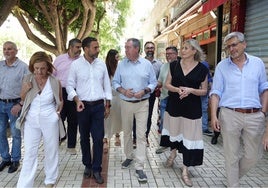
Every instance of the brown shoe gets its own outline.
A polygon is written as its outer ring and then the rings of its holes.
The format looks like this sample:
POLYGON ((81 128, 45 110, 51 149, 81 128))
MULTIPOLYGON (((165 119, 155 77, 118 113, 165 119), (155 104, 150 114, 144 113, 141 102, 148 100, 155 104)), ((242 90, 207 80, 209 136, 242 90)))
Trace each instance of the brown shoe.
POLYGON ((116 134, 115 141, 115 146, 121 146, 120 135, 118 134, 116 134))
POLYGON ((189 174, 188 170, 183 170, 182 173, 182 179, 184 183, 186 186, 191 187, 193 186, 193 184, 189 176, 189 174))
POLYGON ((67 152, 71 155, 76 155, 77 153, 76 149, 74 148, 67 148, 67 152))
POLYGON ((109 149, 108 140, 107 138, 104 138, 103 141, 103 151, 105 154, 108 153, 108 147, 109 149))
POLYGON ((176 150, 174 151, 172 150, 170 155, 167 160, 165 164, 165 167, 172 167, 174 163, 174 161, 177 155, 177 151, 176 150))
POLYGON ((48 184, 44 187, 49 188, 53 188, 54 186, 54 184, 48 184))
POLYGON ((150 145, 149 140, 148 142, 148 137, 146 140, 146 147, 149 147, 150 145))

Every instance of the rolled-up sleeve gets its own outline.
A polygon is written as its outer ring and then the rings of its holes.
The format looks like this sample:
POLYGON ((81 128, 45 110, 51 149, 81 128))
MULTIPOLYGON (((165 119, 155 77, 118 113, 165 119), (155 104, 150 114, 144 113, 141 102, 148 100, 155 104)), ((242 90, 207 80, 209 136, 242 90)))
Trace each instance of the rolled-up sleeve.
POLYGON ((75 90, 76 86, 76 81, 75 83, 76 77, 76 70, 75 63, 72 63, 70 68, 67 80, 66 89, 66 90, 68 94, 68 95, 67 99, 71 101, 73 101, 73 99, 77 94, 75 90))

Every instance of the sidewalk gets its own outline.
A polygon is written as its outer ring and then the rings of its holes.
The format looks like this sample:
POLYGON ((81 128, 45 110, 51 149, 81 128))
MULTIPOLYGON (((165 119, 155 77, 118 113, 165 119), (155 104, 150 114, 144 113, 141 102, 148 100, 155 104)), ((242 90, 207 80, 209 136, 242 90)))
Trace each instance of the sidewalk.
MULTIPOLYGON (((111 139, 109 153, 103 155, 103 169, 102 176, 108 178, 102 186, 98 186, 92 178, 88 179, 83 179, 84 166, 81 161, 81 154, 79 140, 77 144, 77 155, 71 155, 66 152, 66 140, 60 147, 60 166, 58 182, 56 187, 106 187, 112 188, 145 187, 155 188, 174 187, 185 187, 182 181, 181 176, 182 159, 180 153, 177 157, 173 167, 171 168, 165 168, 163 165, 169 155, 169 150, 161 154, 155 154, 159 141, 159 135, 157 131, 156 121, 157 117, 154 111, 153 118, 152 127, 149 138, 150 145, 147 149, 147 158, 145 166, 145 171, 148 177, 148 182, 144 184, 140 184, 134 174, 134 164, 128 169, 121 169, 121 164, 125 159, 123 152, 123 147, 122 132, 121 135, 121 147, 114 146, 114 138, 111 139)), ((222 143, 222 139, 220 135, 217 145, 211 145, 210 143, 211 137, 204 136, 205 146, 204 162, 202 166, 189 168, 194 187, 226 187, 226 182, 222 143)), ((258 163, 257 167, 251 170, 246 176, 241 179, 240 183, 241 187, 268 187, 268 153, 265 152, 262 160, 258 163)), ((0 187, 16 187, 16 183, 18 179, 20 170, 12 174, 7 174, 7 167, 4 171, 0 172, 0 187)), ((43 163, 44 157, 41 143, 39 154, 39 160, 38 169, 36 174, 35 187, 44 187, 44 174, 43 163)), ((24 152, 22 146, 22 154, 24 152)))
MULTIPOLYGON (((155 154, 155 151, 158 146, 159 136, 157 132, 156 120, 157 118, 154 112, 153 125, 150 134, 149 143, 150 141, 150 146, 147 150, 147 158, 145 167, 145 171, 148 177, 148 183, 144 184, 140 184, 134 174, 135 170, 134 165, 129 169, 121 169, 121 164, 125 159, 122 147, 115 147, 112 140, 110 148, 107 188, 108 187, 114 188, 123 187, 185 187, 181 177, 182 158, 180 154, 178 155, 174 164, 173 168, 165 168, 164 163, 169 155, 169 150, 161 154, 155 154)), ((222 143, 222 136, 219 137, 217 146, 210 143, 211 137, 207 136, 203 136, 205 144, 205 148, 204 161, 202 166, 189 168, 194 187, 226 187, 227 184, 226 179, 222 143)), ((265 152, 263 159, 258 163, 257 167, 251 170, 246 176, 241 179, 240 184, 241 187, 268 187, 268 152, 265 152)))

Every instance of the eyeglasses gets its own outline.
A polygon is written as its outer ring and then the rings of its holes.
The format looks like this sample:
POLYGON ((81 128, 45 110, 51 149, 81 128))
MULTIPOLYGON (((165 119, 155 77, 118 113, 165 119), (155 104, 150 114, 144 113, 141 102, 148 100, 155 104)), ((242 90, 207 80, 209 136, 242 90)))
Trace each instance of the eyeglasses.
POLYGON ((166 55, 173 55, 177 53, 175 53, 166 53, 166 55))
POLYGON ((231 46, 233 48, 237 47, 238 44, 244 42, 242 41, 238 41, 240 42, 233 43, 229 45, 225 46, 226 51, 227 50, 230 50, 231 46))

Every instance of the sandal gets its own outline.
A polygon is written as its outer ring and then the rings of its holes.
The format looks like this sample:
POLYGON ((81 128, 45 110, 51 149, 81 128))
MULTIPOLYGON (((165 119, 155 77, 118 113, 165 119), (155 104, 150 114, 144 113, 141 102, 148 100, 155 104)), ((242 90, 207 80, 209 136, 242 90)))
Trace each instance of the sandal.
POLYGON ((192 187, 193 185, 193 184, 189 176, 188 170, 183 170, 182 173, 182 179, 185 185, 189 187, 192 187))
POLYGON ((104 145, 103 143, 103 151, 104 153, 108 153, 108 149, 109 145, 108 147, 108 142, 107 138, 104 138, 103 141, 104 145))
POLYGON ((116 134, 115 141, 115 146, 121 146, 120 135, 118 134, 116 134))
POLYGON ((177 155, 176 150, 174 151, 176 152, 172 151, 171 152, 171 153, 167 160, 165 164, 165 167, 172 167, 174 163, 174 161, 177 155))

